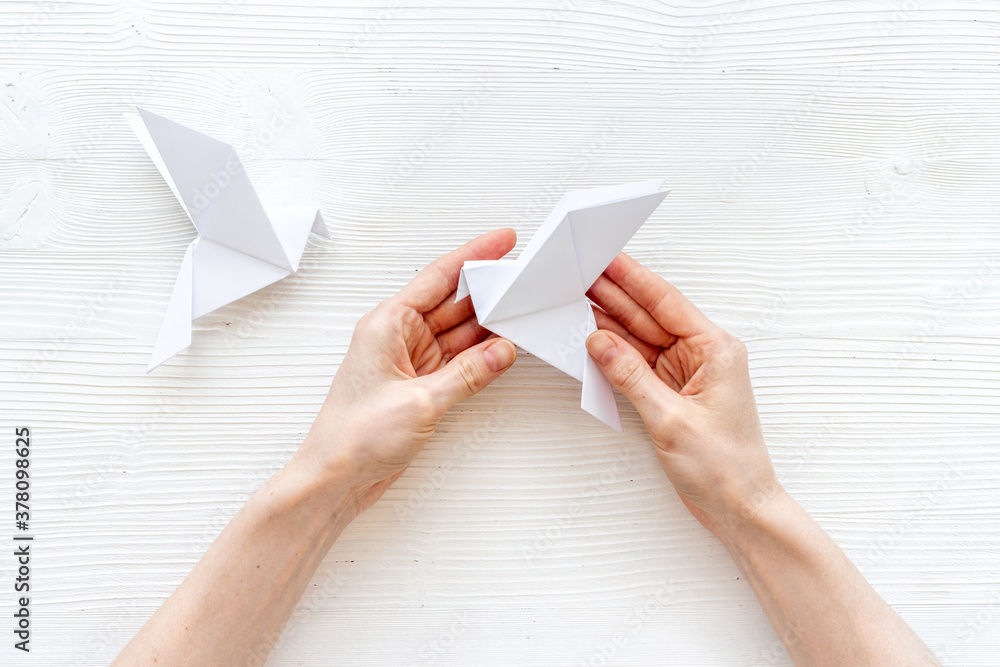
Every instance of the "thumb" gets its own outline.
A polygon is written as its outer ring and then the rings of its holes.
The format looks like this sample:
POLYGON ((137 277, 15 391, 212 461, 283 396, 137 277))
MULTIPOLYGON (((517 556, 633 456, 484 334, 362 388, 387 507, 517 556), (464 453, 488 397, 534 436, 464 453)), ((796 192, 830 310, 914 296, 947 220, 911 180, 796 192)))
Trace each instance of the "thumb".
POLYGON ((451 360, 441 369, 423 378, 428 385, 440 407, 445 411, 459 401, 474 395, 487 386, 512 365, 516 357, 516 349, 510 341, 504 338, 491 338, 465 350, 451 360))
POLYGON ((659 379, 646 361, 637 350, 614 333, 604 330, 599 330, 592 333, 586 341, 587 349, 613 387, 622 393, 639 410, 640 414, 661 414, 665 405, 670 403, 677 396, 671 396, 674 392, 659 379))

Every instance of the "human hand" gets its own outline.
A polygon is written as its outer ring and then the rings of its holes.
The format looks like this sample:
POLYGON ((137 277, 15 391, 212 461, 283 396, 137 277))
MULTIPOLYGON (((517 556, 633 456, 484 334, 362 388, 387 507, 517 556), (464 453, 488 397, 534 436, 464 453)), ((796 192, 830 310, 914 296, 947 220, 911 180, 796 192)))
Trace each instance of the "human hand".
POLYGON ((308 459, 308 466, 342 475, 348 469, 356 512, 369 508, 403 472, 433 433, 439 421, 453 404, 480 391, 503 373, 515 361, 516 349, 507 339, 492 337, 476 320, 471 298, 454 303, 460 269, 467 260, 500 259, 514 247, 517 234, 511 229, 500 229, 480 236, 427 266, 400 292, 358 320, 349 348, 318 415, 297 456, 308 459))
POLYGON ((766 501, 781 492, 764 441, 749 376, 747 352, 743 344, 710 321, 674 287, 621 252, 587 294, 601 308, 594 311, 599 330, 589 336, 586 347, 611 383, 635 405, 652 437, 660 463, 681 498, 693 515, 717 536, 734 519, 747 519, 766 501))

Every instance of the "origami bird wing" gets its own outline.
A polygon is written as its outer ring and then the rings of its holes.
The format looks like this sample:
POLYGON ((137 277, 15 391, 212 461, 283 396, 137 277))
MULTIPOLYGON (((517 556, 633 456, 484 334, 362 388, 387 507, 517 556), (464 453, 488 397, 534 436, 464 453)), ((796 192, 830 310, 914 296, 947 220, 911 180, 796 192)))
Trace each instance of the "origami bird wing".
POLYGON ((293 266, 233 147, 181 124, 140 108, 138 118, 130 118, 130 123, 145 148, 196 228, 201 237, 291 271, 293 266))
POLYGON ((480 322, 484 327, 488 323, 573 302, 584 298, 586 292, 669 192, 657 190, 662 181, 650 181, 640 184, 650 191, 631 195, 622 199, 566 210, 558 222, 546 229, 544 238, 536 244, 537 233, 518 261, 523 268, 493 307, 480 322))
POLYGON ((520 261, 529 262, 542 247, 546 245, 551 234, 567 215, 571 211, 645 195, 657 193, 664 184, 663 178, 645 181, 566 192, 529 242, 519 257, 520 261))
POLYGON ((668 194, 670 191, 655 191, 650 193, 570 211, 567 216, 573 239, 581 283, 585 292, 589 289, 668 194))

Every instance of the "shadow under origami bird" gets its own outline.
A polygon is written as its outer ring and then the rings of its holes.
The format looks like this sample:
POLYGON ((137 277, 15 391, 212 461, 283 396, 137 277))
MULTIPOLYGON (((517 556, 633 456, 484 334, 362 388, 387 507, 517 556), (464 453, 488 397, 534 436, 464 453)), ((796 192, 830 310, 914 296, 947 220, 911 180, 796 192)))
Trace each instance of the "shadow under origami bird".
POLYGON ((197 230, 198 235, 185 252, 147 372, 152 370, 191 344, 191 323, 195 319, 286 277, 298 269, 310 232, 330 236, 317 206, 264 207, 232 146, 168 119, 140 108, 137 115, 125 116, 145 149, 197 230))

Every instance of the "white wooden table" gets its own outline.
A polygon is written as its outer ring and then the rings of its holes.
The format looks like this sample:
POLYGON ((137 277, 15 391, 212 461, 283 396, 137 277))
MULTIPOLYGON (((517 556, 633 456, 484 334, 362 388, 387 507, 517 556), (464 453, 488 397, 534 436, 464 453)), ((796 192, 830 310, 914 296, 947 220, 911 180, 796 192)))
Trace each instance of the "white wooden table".
MULTIPOLYGON (((627 248, 635 257, 675 283, 711 317, 747 342, 764 427, 781 479, 948 665, 996 665, 1000 656, 1000 10, 995 0, 612 2, 593 0, 469 3, 299 0, 3 2, 0 8, 0 409, 4 447, 0 506, 12 514, 13 426, 32 427, 32 653, 12 649, 15 562, 8 547, 0 558, 0 664, 53 666, 106 664, 175 587, 247 496, 291 455, 315 415, 359 316, 402 286, 423 264, 484 230, 513 225, 525 242, 564 190, 664 176, 673 192, 627 248), (120 115, 138 103, 233 143, 268 202, 319 202, 333 239, 312 239, 299 273, 196 322, 193 347, 149 376, 144 371, 181 257, 195 232, 120 115)), ((636 411, 620 400, 626 433, 617 435, 580 410, 578 384, 536 359, 525 355, 489 390, 455 409, 404 477, 333 546, 268 665, 781 665, 789 660, 724 549, 686 513, 655 462, 636 411)), ((0 539, 11 539, 13 516, 2 516, 0 539)))

